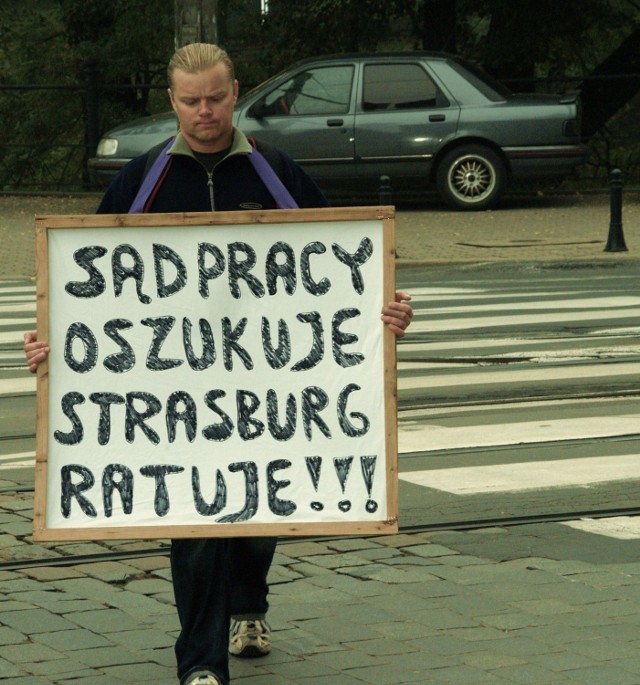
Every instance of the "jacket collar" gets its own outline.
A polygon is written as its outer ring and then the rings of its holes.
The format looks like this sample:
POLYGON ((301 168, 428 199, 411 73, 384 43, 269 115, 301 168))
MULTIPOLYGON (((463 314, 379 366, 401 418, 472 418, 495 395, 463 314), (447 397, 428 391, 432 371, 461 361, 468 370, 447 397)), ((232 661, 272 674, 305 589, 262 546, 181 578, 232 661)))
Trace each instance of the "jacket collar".
MULTIPOLYGON (((233 132, 234 130, 232 145, 227 157, 236 154, 250 154, 253 149, 250 143, 244 134, 238 129, 234 127, 233 132)), ((173 143, 167 152, 167 154, 185 155, 195 158, 193 152, 185 139, 179 131, 173 143)))

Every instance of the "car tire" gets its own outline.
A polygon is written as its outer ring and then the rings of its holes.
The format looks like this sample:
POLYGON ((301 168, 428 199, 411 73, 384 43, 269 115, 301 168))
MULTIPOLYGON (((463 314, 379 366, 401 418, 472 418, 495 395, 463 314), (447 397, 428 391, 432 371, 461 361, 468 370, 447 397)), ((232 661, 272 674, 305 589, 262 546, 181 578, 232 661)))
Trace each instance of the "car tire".
POLYGON ((442 199, 454 209, 472 211, 484 210, 495 206, 503 192, 506 184, 506 172, 504 163, 498 155, 489 148, 479 145, 468 145, 455 148, 444 156, 437 168, 437 188, 442 199))

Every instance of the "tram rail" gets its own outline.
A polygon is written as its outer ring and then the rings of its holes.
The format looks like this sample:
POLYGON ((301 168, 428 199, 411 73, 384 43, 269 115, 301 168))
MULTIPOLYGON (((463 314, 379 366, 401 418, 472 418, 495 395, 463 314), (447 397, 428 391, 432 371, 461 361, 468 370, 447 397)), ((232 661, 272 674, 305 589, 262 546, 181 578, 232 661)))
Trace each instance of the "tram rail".
MULTIPOLYGON (((559 523, 584 519, 593 519, 625 516, 628 517, 640 515, 640 507, 619 507, 566 512, 551 512, 547 514, 481 518, 470 520, 447 521, 427 524, 399 526, 399 533, 428 533, 448 531, 465 531, 496 527, 510 527, 546 523, 559 523)), ((77 554, 55 557, 48 556, 35 558, 0 561, 0 571, 15 571, 43 567, 64 567, 108 561, 118 561, 159 556, 169 556, 171 546, 167 543, 155 547, 137 550, 124 551, 120 550, 108 550, 103 553, 85 554, 77 554)), ((286 545, 302 540, 311 541, 326 541, 346 539, 351 536, 299 536, 279 539, 279 544, 286 545)), ((378 537, 372 535, 363 537, 378 537)))

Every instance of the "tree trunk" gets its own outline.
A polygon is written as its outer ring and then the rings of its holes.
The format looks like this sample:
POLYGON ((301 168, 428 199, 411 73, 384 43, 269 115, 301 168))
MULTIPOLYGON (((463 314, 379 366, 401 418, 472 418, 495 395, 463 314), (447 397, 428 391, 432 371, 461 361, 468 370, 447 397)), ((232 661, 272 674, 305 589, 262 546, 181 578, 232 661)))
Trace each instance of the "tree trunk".
POLYGON ((622 107, 640 90, 640 27, 625 39, 622 44, 599 65, 592 72, 581 84, 581 98, 583 106, 583 122, 582 127, 584 140, 588 140, 622 107))
POLYGON ((218 0, 175 0, 175 44, 176 48, 195 42, 218 43, 217 18, 217 8, 218 0))

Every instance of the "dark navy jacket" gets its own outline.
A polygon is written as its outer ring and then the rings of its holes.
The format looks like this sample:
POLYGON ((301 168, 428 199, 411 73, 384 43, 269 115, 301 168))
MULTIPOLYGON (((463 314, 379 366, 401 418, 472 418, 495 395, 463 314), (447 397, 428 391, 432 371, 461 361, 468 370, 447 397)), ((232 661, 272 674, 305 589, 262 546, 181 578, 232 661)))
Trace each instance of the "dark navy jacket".
MULTIPOLYGON (((250 209, 276 209, 275 201, 247 158, 253 148, 244 135, 236 129, 230 153, 216 165, 211 178, 215 207, 211 206, 208 171, 191 153, 183 138, 179 134, 172 153, 173 161, 149 209, 153 213, 163 212, 236 211, 250 209)), ((127 213, 143 180, 148 153, 129 162, 120 172, 108 188, 98 208, 97 213, 127 213)), ((301 208, 328 207, 328 202, 313 180, 289 156, 271 147, 269 158, 279 154, 279 169, 275 169, 283 183, 301 208)), ((266 146, 259 144, 261 150, 266 146)))

